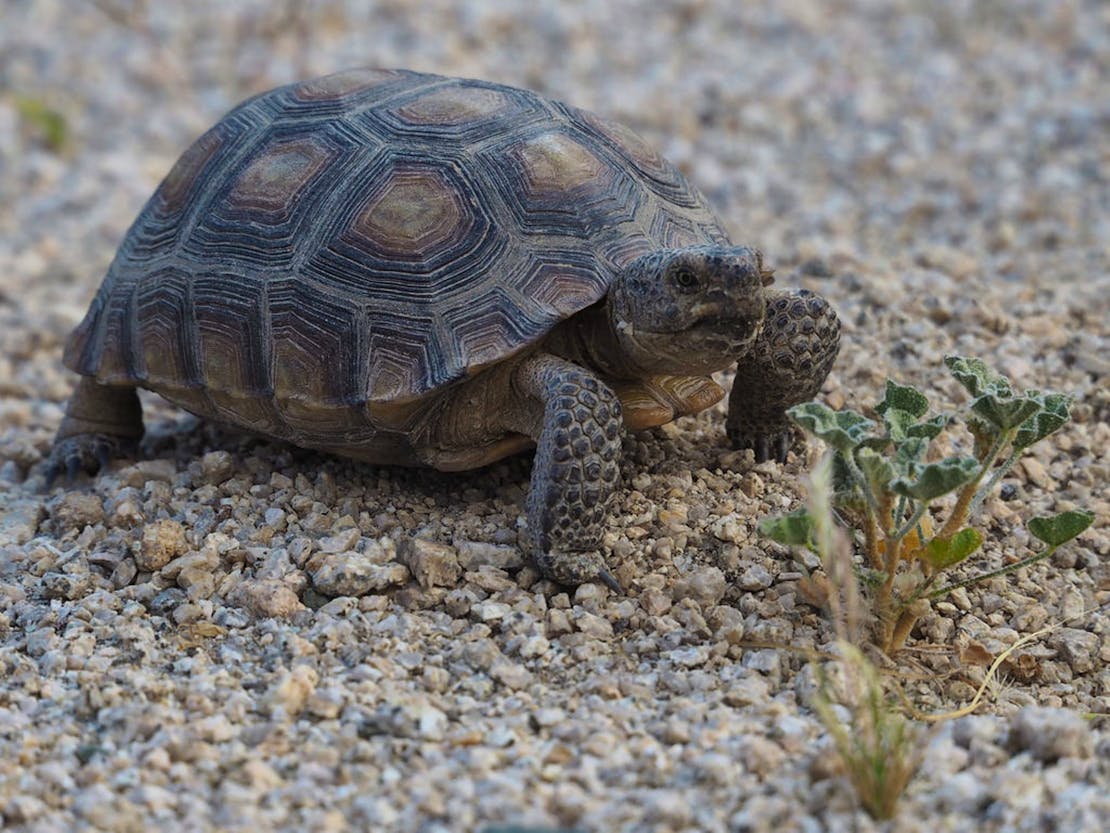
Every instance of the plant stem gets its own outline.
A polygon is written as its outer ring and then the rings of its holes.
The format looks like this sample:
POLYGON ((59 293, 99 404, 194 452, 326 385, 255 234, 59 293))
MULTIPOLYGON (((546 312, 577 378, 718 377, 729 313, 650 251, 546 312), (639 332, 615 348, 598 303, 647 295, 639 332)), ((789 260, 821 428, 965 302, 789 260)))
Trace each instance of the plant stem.
POLYGON ((895 534, 895 539, 900 541, 916 527, 927 512, 929 507, 927 503, 920 503, 911 517, 895 534))
POLYGON ((882 570, 882 560, 879 552, 878 527, 875 516, 868 507, 865 517, 864 525, 865 547, 868 563, 874 570, 882 570))
POLYGON ((992 479, 982 493, 982 497, 978 497, 980 484, 1005 446, 1009 444, 1017 429, 1011 429, 1000 434, 982 461, 980 470, 974 480, 965 485, 961 490, 955 506, 947 521, 935 537, 946 539, 955 534, 965 523, 971 511, 981 503, 996 481, 992 479))
POLYGON ((893 654, 903 646, 919 616, 919 615, 907 606, 900 614, 891 634, 889 643, 883 650, 888 656, 893 654))
POLYGON ((990 478, 984 487, 977 493, 968 510, 969 515, 975 514, 985 499, 1002 478, 1009 472, 1020 458, 1025 449, 1014 449, 1004 463, 994 469, 990 478))
POLYGON ((1024 567, 1037 563, 1048 558, 1055 552, 1059 545, 1054 545, 1041 552, 1004 567, 944 586, 928 594, 927 598, 935 598, 962 587, 967 587, 988 579, 1013 572, 1024 567))

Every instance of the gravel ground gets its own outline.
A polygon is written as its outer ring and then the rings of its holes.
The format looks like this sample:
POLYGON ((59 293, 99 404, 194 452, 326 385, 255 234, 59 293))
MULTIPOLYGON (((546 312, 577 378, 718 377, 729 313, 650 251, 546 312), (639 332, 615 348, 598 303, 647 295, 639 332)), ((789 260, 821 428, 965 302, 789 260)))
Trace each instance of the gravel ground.
POLYGON ((518 84, 624 120, 653 142, 708 194, 735 236, 768 252, 783 285, 806 285, 830 297, 845 321, 844 350, 823 394, 835 406, 873 402, 887 376, 923 386, 938 403, 959 398, 939 362, 948 351, 983 357, 1023 385, 1075 393, 1075 420, 1008 477, 1007 499, 988 502, 986 562, 996 566, 1029 553, 1019 518, 1080 506, 1096 511, 1096 524, 1052 561, 956 595, 919 624, 899 667, 916 673, 908 691, 926 709, 965 703, 990 657, 1048 623, 1067 624, 1022 650, 989 705, 934 730, 897 826, 902 830, 1101 830, 1110 814, 1110 598, 1108 472, 1110 465, 1110 182, 1110 7, 1098 0, 673 2, 512 3, 168 3, 5 0, 0 35, 0 816, 4 829, 474 831, 496 822, 575 826, 587 831, 879 830, 855 804, 810 707, 814 671, 792 647, 827 648, 832 632, 798 594, 799 564, 753 534, 759 516, 795 505, 816 448, 775 467, 727 449, 721 408, 626 440, 625 485, 604 540, 625 596, 589 584, 569 593, 544 583, 520 555, 525 458, 460 476, 372 468, 239 436, 201 423, 150 398, 142 459, 72 488, 43 491, 40 469, 74 378, 60 366, 61 342, 85 309, 132 217, 181 151, 238 99, 281 83, 356 65, 402 66, 518 84))

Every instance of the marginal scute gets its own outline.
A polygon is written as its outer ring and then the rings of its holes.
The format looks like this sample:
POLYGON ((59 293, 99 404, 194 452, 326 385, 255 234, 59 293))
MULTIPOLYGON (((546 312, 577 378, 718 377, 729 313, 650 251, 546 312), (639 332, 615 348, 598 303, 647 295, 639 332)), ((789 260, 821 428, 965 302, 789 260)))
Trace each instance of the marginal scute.
POLYGON ((529 319, 527 310, 518 305, 504 288, 496 287, 490 291, 473 299, 471 303, 448 310, 443 315, 444 330, 449 336, 454 355, 468 355, 468 370, 471 374, 515 351, 516 346, 527 341, 530 333, 541 328, 538 322, 529 319))
POLYGON ((720 229, 719 222, 709 212, 687 209, 682 209, 670 204, 659 204, 652 218, 650 228, 651 239, 660 242, 665 248, 681 248, 689 246, 703 245, 708 242, 728 244, 727 236, 720 229))
POLYGON ((392 325, 382 322, 376 330, 371 330, 368 353, 369 363, 367 401, 371 403, 405 402, 416 398, 413 392, 434 388, 421 375, 427 373, 443 373, 442 360, 434 334, 435 326, 433 320, 414 317, 408 318, 399 316, 392 325))
POLYGON ((609 281, 607 270, 598 268, 597 262, 574 262, 566 256, 547 256, 541 253, 529 262, 520 282, 521 295, 558 314, 559 319, 566 318, 598 301, 605 294, 609 281))
POLYGON ((360 305, 333 298, 295 280, 271 280, 268 294, 270 306, 274 397, 282 404, 292 400, 325 405, 330 409, 359 402, 361 397, 354 395, 361 382, 363 357, 361 348, 364 313, 360 305))
POLYGON ((134 378, 134 339, 133 298, 130 293, 119 293, 108 297, 107 309, 102 311, 104 327, 98 346, 99 352, 97 371, 96 375, 100 382, 110 384, 124 384, 134 378))
POLYGON ((687 208, 704 207, 704 202, 700 195, 671 163, 658 153, 655 148, 628 127, 620 123, 586 111, 576 111, 576 115, 596 132, 621 157, 643 175, 646 184, 668 201, 687 208))
POLYGON ((158 274, 157 279, 140 285, 137 292, 135 313, 140 344, 139 352, 142 366, 140 374, 147 384, 179 389, 199 387, 201 383, 192 335, 188 274, 179 269, 169 268, 158 274))
POLYGON ((242 397, 257 398, 271 395, 268 336, 263 310, 262 285, 244 277, 224 273, 195 277, 192 286, 192 309, 198 346, 198 362, 206 389, 235 398, 242 397))

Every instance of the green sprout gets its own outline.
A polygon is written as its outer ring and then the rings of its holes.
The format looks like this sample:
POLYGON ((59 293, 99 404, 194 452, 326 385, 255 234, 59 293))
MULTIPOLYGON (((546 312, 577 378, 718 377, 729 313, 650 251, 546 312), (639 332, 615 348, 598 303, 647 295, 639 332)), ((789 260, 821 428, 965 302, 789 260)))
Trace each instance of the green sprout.
POLYGON ((64 115, 41 100, 30 96, 16 96, 14 102, 15 109, 23 123, 42 140, 48 149, 55 153, 63 152, 68 144, 69 132, 67 121, 64 115))
MULTIPOLYGON (((968 523, 987 497, 1030 446, 1059 429, 1070 420, 1070 396, 1034 390, 1015 392, 1009 381, 978 359, 950 356, 944 360, 950 372, 972 397, 961 420, 971 436, 973 453, 937 460, 930 453, 933 441, 957 421, 950 412, 929 416, 929 400, 917 389, 888 380, 882 401, 873 408, 880 422, 850 410, 835 411, 815 401, 793 407, 788 414, 805 431, 823 440, 831 449, 832 504, 838 518, 854 532, 864 562, 857 565, 857 575, 870 600, 877 630, 876 643, 889 655, 903 646, 915 622, 929 609, 929 600, 961 587, 1017 570, 1050 557, 1058 547, 1082 533, 1093 521, 1093 513, 1077 510, 1029 520, 1028 531, 1046 547, 1017 563, 952 584, 940 584, 941 577, 980 549, 983 534, 968 523), (937 507, 938 500, 954 493, 955 502, 937 507)), ((780 543, 820 552, 813 538, 814 520, 808 508, 762 520, 759 531, 780 543)))

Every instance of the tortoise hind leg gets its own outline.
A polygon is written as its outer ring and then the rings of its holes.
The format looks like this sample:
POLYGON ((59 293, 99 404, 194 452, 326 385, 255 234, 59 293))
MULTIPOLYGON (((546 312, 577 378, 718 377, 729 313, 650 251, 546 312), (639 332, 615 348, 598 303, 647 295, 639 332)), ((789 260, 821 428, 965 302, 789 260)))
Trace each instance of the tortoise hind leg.
POLYGON ((101 385, 91 377, 82 377, 68 403, 66 414, 59 428, 44 472, 49 486, 62 470, 71 480, 82 470, 93 475, 114 458, 133 456, 139 440, 144 432, 140 402, 135 387, 101 385))

